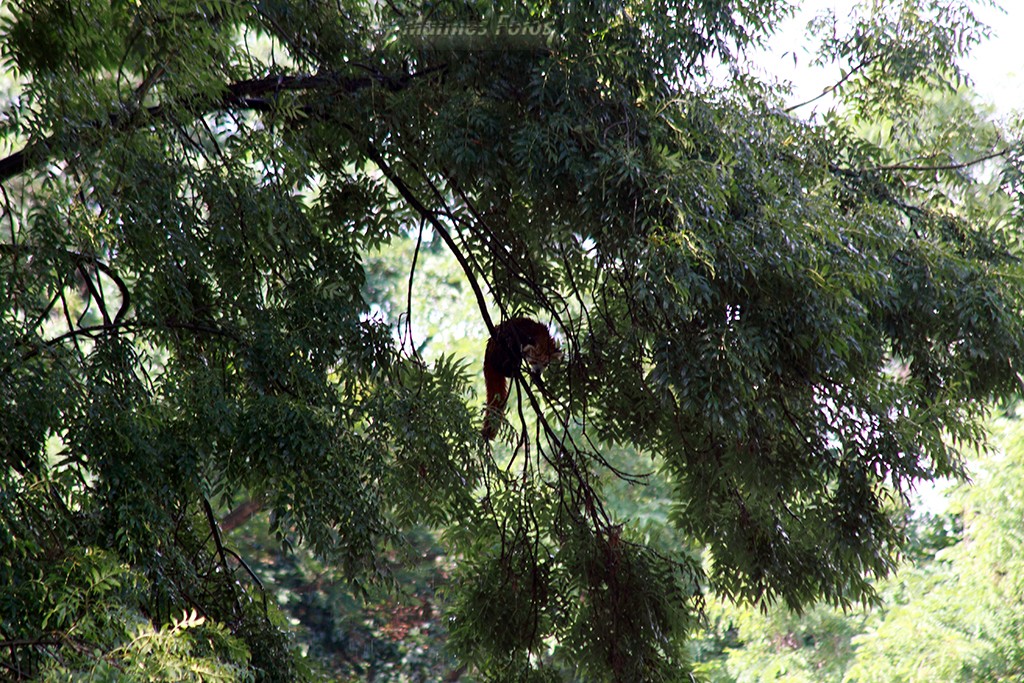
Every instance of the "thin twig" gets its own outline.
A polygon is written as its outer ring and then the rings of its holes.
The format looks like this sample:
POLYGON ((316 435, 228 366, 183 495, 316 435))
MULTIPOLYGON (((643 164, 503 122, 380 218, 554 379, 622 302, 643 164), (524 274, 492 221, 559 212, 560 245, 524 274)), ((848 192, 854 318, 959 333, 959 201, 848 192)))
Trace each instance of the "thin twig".
POLYGON ((426 219, 421 217, 417 238, 407 283, 406 312, 406 336, 409 342, 410 348, 413 355, 418 361, 423 362, 416 347, 412 331, 412 302, 414 283, 414 278, 422 242, 426 219))
POLYGON ((875 60, 878 56, 872 56, 865 59, 843 76, 839 81, 825 89, 818 95, 808 100, 790 106, 782 110, 786 113, 790 113, 797 109, 813 103, 834 92, 840 88, 843 84, 857 73, 875 60))
POLYGON ((922 165, 913 164, 904 162, 861 169, 861 172, 900 171, 920 171, 927 172, 951 170, 957 170, 976 165, 995 158, 1004 157, 1012 151, 1012 148, 1007 147, 985 155, 980 157, 962 162, 956 162, 944 164, 922 165))

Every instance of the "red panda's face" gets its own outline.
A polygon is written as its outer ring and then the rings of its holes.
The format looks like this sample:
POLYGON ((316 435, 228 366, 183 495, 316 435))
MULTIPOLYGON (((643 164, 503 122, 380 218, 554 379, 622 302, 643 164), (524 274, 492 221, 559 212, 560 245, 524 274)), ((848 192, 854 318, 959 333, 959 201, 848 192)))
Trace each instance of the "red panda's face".
POLYGON ((522 347, 523 355, 528 367, 528 371, 532 374, 536 375, 541 373, 551 362, 561 358, 562 353, 554 343, 549 339, 542 339, 538 344, 527 344, 522 347))

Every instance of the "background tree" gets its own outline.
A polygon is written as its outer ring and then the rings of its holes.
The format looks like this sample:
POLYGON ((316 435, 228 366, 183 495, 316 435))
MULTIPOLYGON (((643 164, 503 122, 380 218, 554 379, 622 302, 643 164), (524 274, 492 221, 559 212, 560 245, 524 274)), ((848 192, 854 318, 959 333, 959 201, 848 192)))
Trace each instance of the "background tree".
MULTIPOLYGON (((110 2, 21 0, 3 18, 4 57, 20 78, 1 130, 13 151, 0 162, 3 195, 1 391, 3 395, 3 575, 3 665, 15 676, 131 671, 142 656, 154 658, 168 678, 211 676, 287 679, 309 676, 245 557, 222 535, 217 518, 240 500, 256 501, 281 540, 307 547, 356 587, 395 579, 386 560, 412 524, 445 529, 444 542, 458 562, 447 600, 450 643, 460 662, 493 677, 673 680, 689 668, 684 647, 709 584, 727 598, 800 607, 819 599, 841 606, 873 598, 871 578, 891 571, 905 536, 897 504, 915 482, 961 472, 959 446, 978 443, 985 402, 1016 390, 1022 342, 1020 271, 1016 237, 947 210, 842 122, 819 127, 786 114, 776 93, 740 72, 723 88, 707 88, 708 68, 758 40, 786 9, 772 0, 610 6, 532 5, 509 8, 509 17, 550 23, 559 39, 544 50, 450 51, 406 39, 410 20, 495 22, 495 7, 359 3, 110 2), (372 253, 410 235, 444 247, 457 261, 486 328, 520 310, 556 324, 570 357, 541 383, 518 382, 504 452, 492 453, 480 439, 478 401, 467 402, 472 372, 451 354, 424 363, 376 298, 365 267, 372 253), (659 539, 606 505, 607 473, 637 482, 653 465, 671 482, 673 534, 659 539), (606 453, 612 443, 643 453, 634 467, 615 467, 606 453)), ((838 56, 864 55, 865 117, 903 115, 923 85, 947 84, 959 76, 951 59, 982 35, 968 11, 936 11, 924 0, 865 17, 851 41, 832 45, 838 56)), ((404 271, 415 291, 419 246, 404 271)))
POLYGON ((1016 419, 1001 423, 1001 450, 979 463, 975 486, 962 488, 953 498, 953 512, 963 520, 963 529, 956 542, 940 552, 935 562, 904 573, 902 580, 888 588, 891 607, 875 619, 857 641, 858 653, 847 680, 864 681, 900 680, 910 682, 936 679, 1008 681, 1018 679, 1024 671, 1024 650, 1020 644, 1022 583, 1020 516, 1022 503, 1019 487, 1022 450, 1020 420, 1016 419), (908 638, 907 624, 914 624, 914 638, 908 638))

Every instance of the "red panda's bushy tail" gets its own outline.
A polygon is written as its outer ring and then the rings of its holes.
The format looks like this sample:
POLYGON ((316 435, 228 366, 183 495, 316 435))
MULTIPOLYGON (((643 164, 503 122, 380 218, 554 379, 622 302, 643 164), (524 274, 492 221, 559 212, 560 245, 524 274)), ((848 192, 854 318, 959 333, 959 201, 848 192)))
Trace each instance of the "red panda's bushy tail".
POLYGON ((483 437, 488 440, 493 439, 497 434, 508 396, 508 390, 506 378, 485 362, 484 367, 484 374, 487 397, 482 433, 483 437))

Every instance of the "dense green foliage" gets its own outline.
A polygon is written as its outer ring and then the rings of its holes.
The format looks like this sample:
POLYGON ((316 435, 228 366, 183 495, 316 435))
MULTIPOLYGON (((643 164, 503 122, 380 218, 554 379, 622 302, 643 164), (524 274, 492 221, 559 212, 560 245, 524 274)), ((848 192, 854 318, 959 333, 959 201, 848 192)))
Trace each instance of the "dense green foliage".
MULTIPOLYGON (((981 443, 986 404, 1017 391, 1024 338, 1019 240, 1013 216, 961 210, 973 181, 944 158, 907 165, 864 129, 913 140, 911 112, 960 78, 952 59, 982 35, 969 13, 926 0, 859 16, 848 38, 826 40, 824 53, 851 66, 848 115, 815 124, 785 113, 777 91, 735 68, 727 84, 711 87, 708 70, 764 36, 786 8, 773 0, 509 6, 511 20, 549 25, 558 36, 542 49, 445 50, 408 39, 410 20, 497 22, 494 6, 300 2, 17 0, 0 11, 3 58, 17 79, 0 128, 11 153, 0 161, 0 402, 0 575, 0 663, 11 676, 203 678, 289 680, 314 676, 253 567, 262 550, 224 536, 217 521, 243 500, 261 509, 278 542, 308 551, 298 572, 318 566, 360 596, 403 583, 397 558, 420 547, 410 528, 440 529, 453 574, 440 570, 452 671, 505 680, 680 680, 690 668, 688 644, 709 588, 740 603, 845 606, 874 599, 874 580, 892 572, 906 539, 903 504, 915 483, 962 472, 961 448, 981 443), (440 252, 458 264, 457 282, 480 321, 430 321, 471 335, 478 354, 493 323, 519 311, 553 323, 568 354, 541 382, 518 379, 502 440, 493 451, 480 439, 476 365, 465 363, 466 339, 422 358, 410 298, 438 290, 423 282, 440 252), (612 500, 655 468, 668 510, 655 526, 612 500), (407 304, 392 295, 396 279, 408 282, 407 304)), ((1011 198, 1021 182, 1010 165, 1002 179, 1011 198)))

